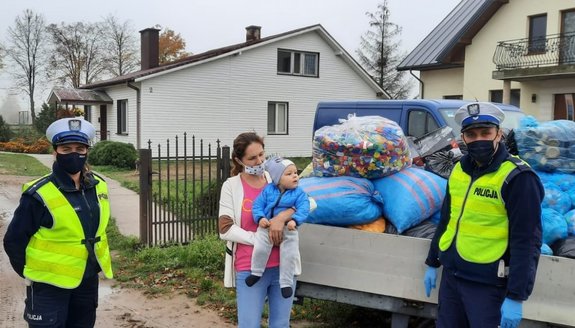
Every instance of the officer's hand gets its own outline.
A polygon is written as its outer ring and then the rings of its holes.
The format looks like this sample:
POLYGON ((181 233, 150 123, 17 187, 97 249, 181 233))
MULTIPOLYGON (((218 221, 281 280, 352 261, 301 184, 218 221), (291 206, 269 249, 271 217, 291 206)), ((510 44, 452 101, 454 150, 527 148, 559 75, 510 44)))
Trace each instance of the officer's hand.
POLYGON ((505 298, 505 299, 501 307, 501 317, 500 328, 514 328, 518 327, 520 322, 522 318, 522 302, 513 300, 509 298, 505 298))
POLYGON ((427 297, 430 297, 431 291, 432 289, 436 288, 437 272, 437 268, 432 267, 428 266, 426 270, 424 278, 424 282, 426 294, 427 297))

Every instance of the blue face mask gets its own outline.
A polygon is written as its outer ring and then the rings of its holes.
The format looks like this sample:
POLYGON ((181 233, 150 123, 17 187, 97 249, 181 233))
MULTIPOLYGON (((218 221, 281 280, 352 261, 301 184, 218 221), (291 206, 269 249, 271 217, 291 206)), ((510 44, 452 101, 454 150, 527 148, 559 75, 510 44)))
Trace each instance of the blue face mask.
POLYGON ((85 164, 87 159, 87 154, 80 154, 76 152, 71 152, 73 153, 63 154, 57 153, 56 158, 58 165, 65 171, 70 174, 75 174, 81 171, 85 164))

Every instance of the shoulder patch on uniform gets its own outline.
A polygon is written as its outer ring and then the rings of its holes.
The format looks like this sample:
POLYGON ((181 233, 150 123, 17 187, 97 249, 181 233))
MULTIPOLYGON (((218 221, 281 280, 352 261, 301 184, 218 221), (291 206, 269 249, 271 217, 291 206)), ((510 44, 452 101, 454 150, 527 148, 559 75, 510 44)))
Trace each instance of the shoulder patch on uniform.
POLYGON ((22 192, 25 194, 32 195, 42 186, 49 182, 51 174, 48 174, 38 179, 25 183, 22 187, 22 192))
POLYGON ((521 171, 530 171, 531 169, 529 165, 526 162, 519 158, 514 156, 510 156, 506 159, 511 162, 521 171))
POLYGON ((90 172, 94 177, 95 179, 100 180, 105 182, 105 179, 100 175, 94 172, 90 172))
POLYGON ((506 178, 504 182, 508 184, 514 177, 523 172, 532 172, 535 174, 529 165, 524 161, 518 157, 514 156, 510 156, 506 159, 514 164, 515 164, 516 168, 511 171, 506 178))

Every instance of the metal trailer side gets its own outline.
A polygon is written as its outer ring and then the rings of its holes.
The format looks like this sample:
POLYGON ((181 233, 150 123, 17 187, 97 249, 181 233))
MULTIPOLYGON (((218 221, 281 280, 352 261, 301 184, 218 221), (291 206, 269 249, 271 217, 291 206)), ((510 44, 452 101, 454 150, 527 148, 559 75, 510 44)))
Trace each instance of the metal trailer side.
MULTIPOLYGON (((430 240, 390 234, 369 232, 352 229, 310 224, 304 224, 299 228, 300 249, 302 261, 302 273, 299 278, 295 296, 329 300, 389 311, 394 313, 392 320, 392 327, 407 327, 408 316, 436 318, 437 289, 434 289, 430 298, 426 297, 423 282, 425 267, 424 261, 428 251, 430 240)), ((550 256, 541 256, 533 293, 524 304, 524 318, 520 327, 575 327, 575 263, 574 259, 550 256)))

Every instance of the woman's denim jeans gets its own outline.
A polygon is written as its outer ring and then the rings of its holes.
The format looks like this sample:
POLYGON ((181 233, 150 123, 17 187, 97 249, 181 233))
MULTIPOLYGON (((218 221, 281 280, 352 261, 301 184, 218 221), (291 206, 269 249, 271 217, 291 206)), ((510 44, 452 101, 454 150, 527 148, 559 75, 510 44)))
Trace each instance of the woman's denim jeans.
MULTIPOLYGON (((245 279, 250 275, 250 271, 241 271, 236 273, 236 286, 238 319, 238 328, 259 328, 261 325, 261 321, 264 304, 267 296, 269 307, 269 328, 289 328, 290 314, 293 301, 293 295, 289 298, 284 298, 281 294, 279 282, 279 267, 266 268, 262 277, 258 282, 251 287, 246 286, 245 279)), ((292 288, 295 290, 295 280, 292 288)))

